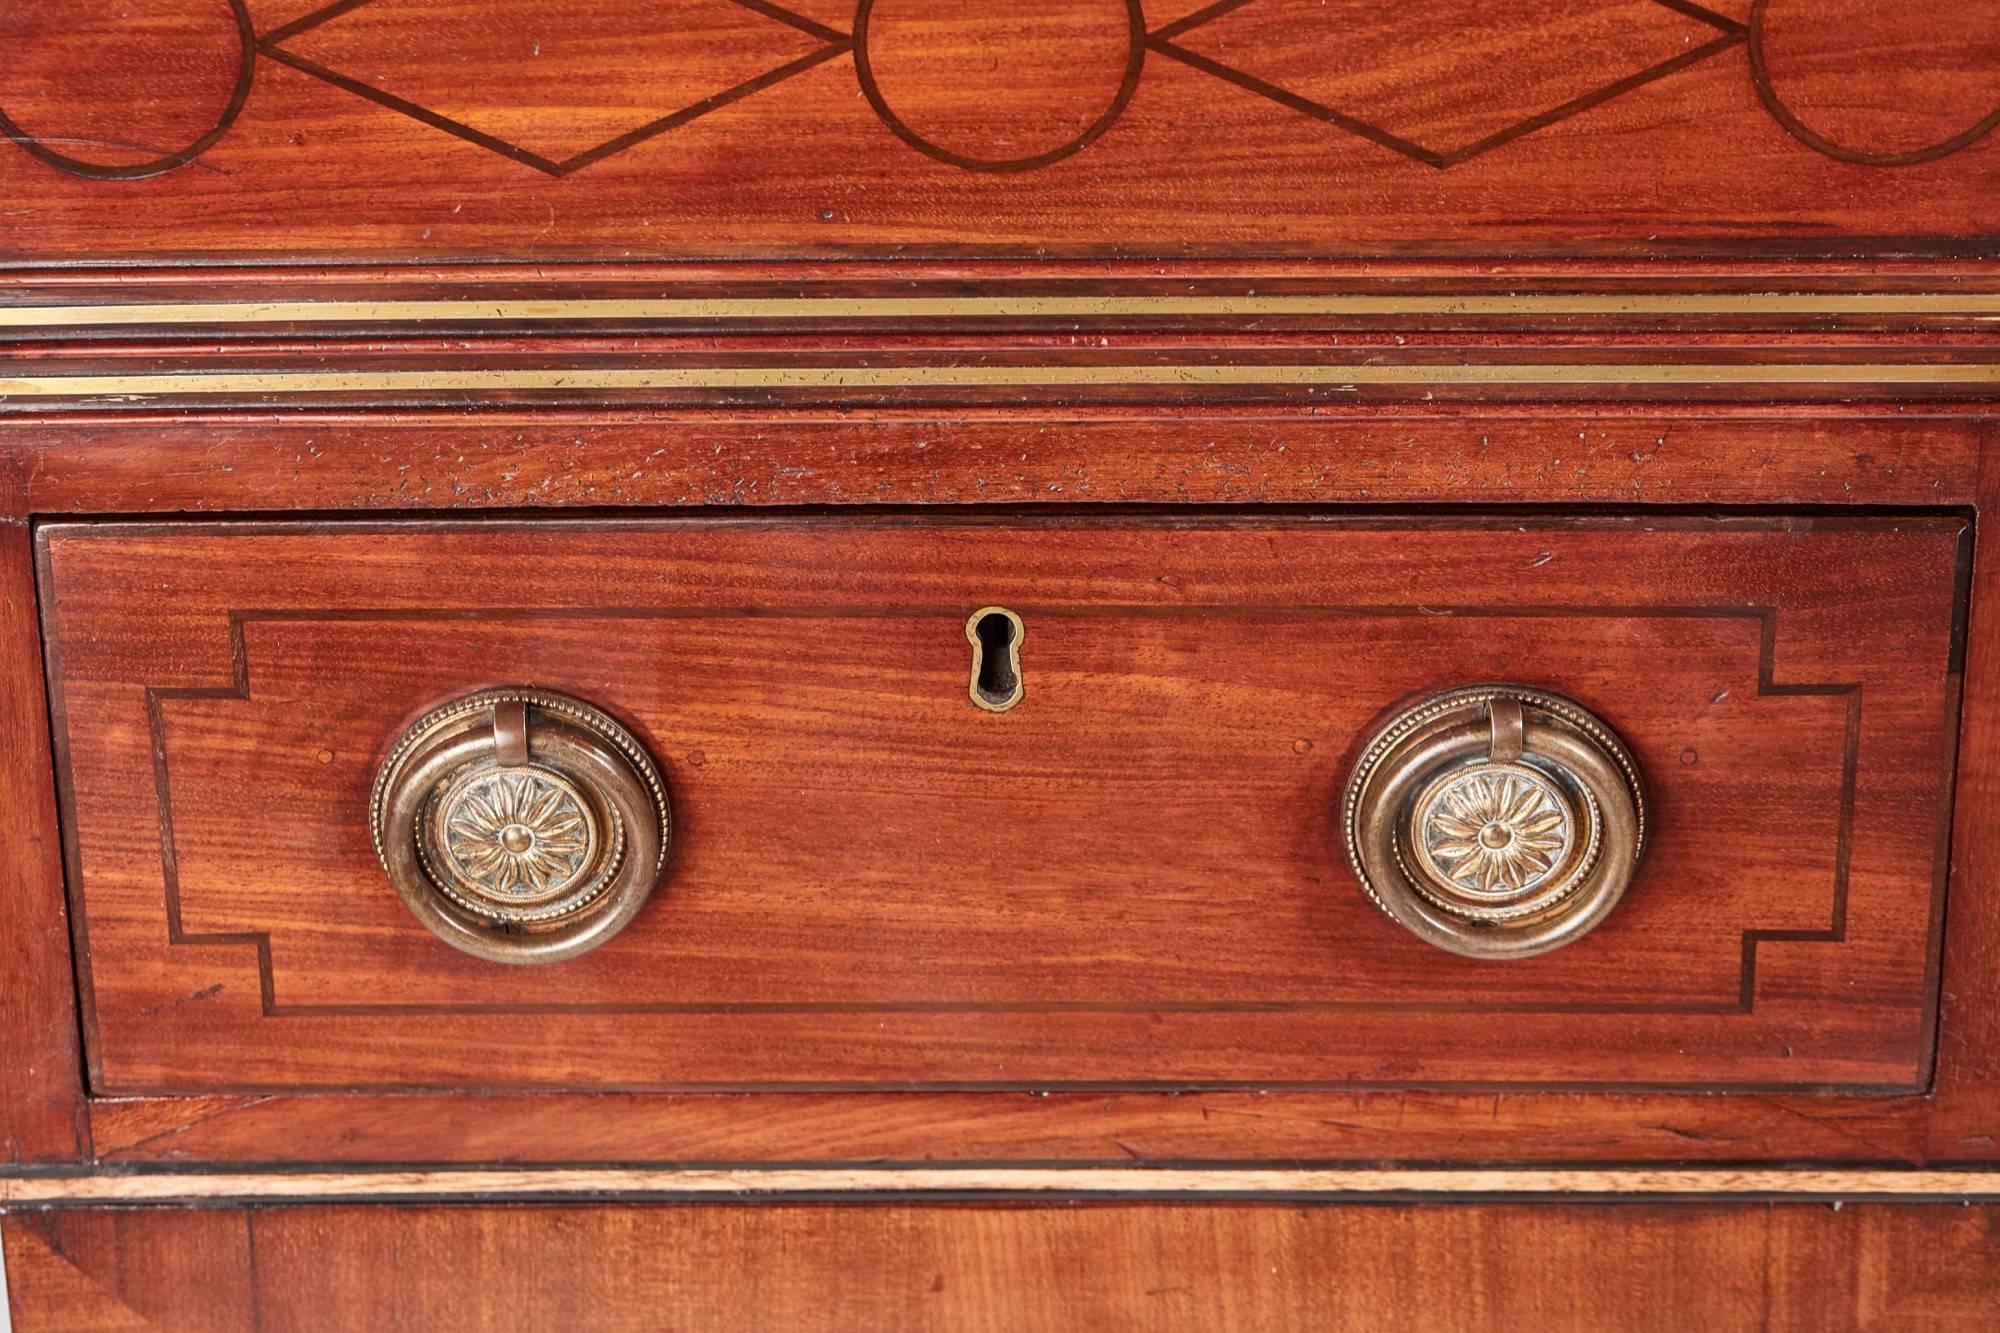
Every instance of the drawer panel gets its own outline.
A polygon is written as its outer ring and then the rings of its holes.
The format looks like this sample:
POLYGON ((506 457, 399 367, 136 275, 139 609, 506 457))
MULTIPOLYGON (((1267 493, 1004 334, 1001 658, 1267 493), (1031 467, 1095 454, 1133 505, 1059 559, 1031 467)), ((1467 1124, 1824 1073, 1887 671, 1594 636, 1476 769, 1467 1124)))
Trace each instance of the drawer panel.
POLYGON ((1928 1078, 1956 680, 1954 632, 1967 527, 1960 519, 1391 520, 1293 518, 849 519, 44 526, 39 538, 93 1082, 104 1093, 297 1088, 556 1088, 1406 1086, 1917 1088, 1928 1078), (1500 961, 1448 955, 1400 929, 1362 893, 1341 843, 1341 796, 1365 738, 1399 707, 1434 690, 1510 680, 1582 701, 1624 738, 1649 789, 1648 851, 1628 894, 1597 931, 1546 957, 1500 961), (530 685, 590 700, 631 730, 657 763, 674 803, 674 837, 664 883, 628 928, 592 953, 539 967, 508 967, 450 950, 412 917, 376 862, 369 789, 394 737, 439 702, 502 685, 530 685), (967 616, 992 605, 1020 616, 1022 703, 1002 714, 972 706, 967 616))

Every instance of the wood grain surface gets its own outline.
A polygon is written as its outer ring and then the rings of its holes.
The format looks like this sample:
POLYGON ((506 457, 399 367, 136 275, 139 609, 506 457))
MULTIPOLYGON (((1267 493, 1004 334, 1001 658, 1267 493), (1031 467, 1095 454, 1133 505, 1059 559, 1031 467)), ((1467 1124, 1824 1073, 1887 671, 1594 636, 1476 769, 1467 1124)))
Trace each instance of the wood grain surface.
MULTIPOLYGON (((196 1164, 313 1164, 329 1169, 392 1163, 807 1165, 835 1162, 1042 1163, 1091 1167, 1145 1164, 1199 1166, 1277 1161, 1337 1165, 1391 1161, 1471 1164, 1762 1163, 1832 1162, 1905 1169, 1927 1161, 1930 1096, 1906 1095, 1371 1091, 1342 1093, 1257 1091, 1079 1093, 772 1092, 757 1094, 374 1094, 90 1099, 91 1133, 97 1160, 111 1168, 165 1169, 196 1164)), ((1965 1130, 1950 1143, 1946 1160, 1979 1160, 1983 1105, 1974 1094, 1957 1111, 1965 1130)))
MULTIPOLYGON (((1946 932, 1949 947, 1943 968, 1940 1056, 1929 1152, 1936 1160, 2000 1160, 2000 1011, 1992 1001, 2000 968, 2000 845, 1996 845, 2000 785, 2000 547, 1989 531, 1976 553, 1968 607, 1967 681, 1957 773, 1956 824, 1952 849, 1954 894, 1946 932)), ((1987 523, 2000 511, 2000 450, 1988 449, 1982 460, 1980 512, 1987 523)))
POLYGON ((1979 408, 1943 412, 1900 405, 1778 408, 1745 405, 1664 411, 1606 404, 1587 408, 1522 407, 1305 410, 1158 408, 1150 410, 583 412, 487 408, 470 420, 463 411, 94 413, 18 417, 0 435, 15 455, 32 511, 48 515, 537 509, 942 505, 1492 504, 1973 506, 1992 424, 1979 408))
POLYGON ((1959 1163, 2000 1159, 2000 1037, 1989 985, 2000 937, 1989 873, 1991 551, 1968 570, 1957 528, 1993 508, 2000 0, 1932 7, 1845 0, 1413 0, 1066 0, 1029 7, 956 0, 156 0, 141 9, 49 0, 0 12, 0 384, 0 472, 17 550, 0 549, 8 802, 0 1107, 8 1162, 615 1162, 1392 1160, 1959 1163), (1398 694, 1501 668, 1579 693, 1636 737, 1660 790, 1663 843, 1612 933, 1503 985, 1418 955, 1358 901, 1322 827, 1352 740, 1398 694), (347 816, 380 746, 426 697, 525 671, 571 682, 648 732, 690 817, 675 880, 633 937, 544 996, 436 954, 385 894, 347 816), (909 571, 841 550, 745 551, 738 584, 709 561, 564 562, 530 541, 461 578, 360 537, 233 569, 237 537, 165 542, 124 566, 73 530, 79 580, 29 589, 31 526, 70 517, 720 509, 1012 506, 1024 530, 1073 505, 1137 524, 1127 506, 1506 506, 1482 558, 1366 557, 1366 614, 1301 611, 1356 603, 1351 569, 1272 578, 1249 538, 1204 565, 1207 536, 1116 558, 1025 538, 935 561, 916 601, 884 588, 909 571), (962 689, 962 611, 1005 596, 1030 614, 1029 705, 1002 742, 905 705, 962 689), (1876 536, 1767 532, 1747 560, 1685 534, 1554 536, 1566 504, 1684 523, 1717 507, 1855 513, 1876 536), (36 636, 45 612, 74 699, 57 699, 80 978, 66 953, 36 636), (741 590, 696 620, 634 616, 660 582, 741 590), (1382 605, 1468 610, 1600 607, 1559 617, 1380 616, 1382 605), (736 615, 790 579, 800 605, 866 616, 736 615), (509 609, 615 611, 600 622, 495 618, 509 609), (1947 771, 1960 783, 1944 930, 1947 771), (1954 756, 1953 697, 1967 653, 1965 745, 1954 756))
POLYGON ((1961 521, 1360 521, 755 520, 679 523, 44 528, 47 584, 87 950, 94 1087, 105 1093, 452 1087, 493 1089, 1593 1086, 1918 1089, 1927 1082, 1961 521), (1414 694, 1505 675, 1568 693, 1599 710, 1636 750, 1656 793, 1655 843, 1637 886, 1612 922, 1570 951, 1504 967, 1448 958, 1401 933, 1360 896, 1336 847, 1332 813, 1356 744, 1387 709, 1414 694), (362 811, 377 759, 401 725, 443 698, 513 680, 594 698, 633 725, 668 772, 680 830, 667 885, 635 926, 598 952, 555 968, 512 970, 451 955, 406 915, 375 867, 362 811), (993 603, 1022 614, 1028 702, 998 718, 966 703, 965 615, 993 603))
POLYGON ((0 1025, 0 1167, 77 1159, 86 1148, 82 1055, 69 953, 59 831, 54 793, 44 678, 34 649, 40 634, 31 536, 18 472, 0 467, 0 849, 0 1025))
POLYGON ((1881 1205, 1626 1205, 1451 1205, 1363 1207, 1094 1205, 1085 1206, 331 1207, 12 1213, 1 1222, 15 1327, 25 1333, 57 1328, 296 1329, 729 1328, 1443 1329, 1972 1329, 1989 1327, 2000 1288, 2000 1230, 1992 1207, 1881 1205))
POLYGON ((1973 535, 1999 512, 2000 0, 1929 6, 1854 0, 440 0, 39 0, 0 8, 0 1220, 14 1328, 1991 1328, 2000 1305, 2000 833, 2000 554, 1973 535), (1360 739, 1401 702, 1492 677, 1575 695, 1632 744, 1654 800, 1651 853, 1621 910, 1577 947, 1520 965, 1429 952, 1364 901, 1338 847, 1335 806, 1360 739), (443 698, 502 683, 570 690, 632 725, 668 774, 679 832, 666 885, 631 930, 596 955, 515 971, 452 954, 401 909, 367 843, 367 784, 395 732, 443 698), (965 614, 996 603, 1022 616, 1025 702, 1002 717, 968 705, 965 614))
POLYGON ((801 0, 790 6, 707 0, 513 0, 497 7, 456 0, 374 0, 315 7, 286 0, 173 0, 136 15, 75 0, 11 6, 0 29, 0 192, 33 206, 0 216, 0 254, 43 262, 160 256, 393 258, 880 253, 1067 254, 1986 253, 1994 233, 1996 5, 1885 7, 1858 0, 1529 0, 1500 11, 1465 0, 1409 4, 1091 0, 1002 8, 966 0, 801 0))

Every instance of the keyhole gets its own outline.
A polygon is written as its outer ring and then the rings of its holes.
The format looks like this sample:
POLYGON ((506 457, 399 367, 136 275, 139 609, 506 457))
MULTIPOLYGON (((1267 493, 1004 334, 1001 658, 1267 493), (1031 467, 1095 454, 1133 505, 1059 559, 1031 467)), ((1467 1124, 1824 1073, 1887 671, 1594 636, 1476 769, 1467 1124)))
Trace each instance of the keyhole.
POLYGON ((973 649, 970 690, 972 701, 980 708, 993 712, 1003 712, 1017 706, 1024 694, 1020 665, 1020 644, 1025 635, 1024 623, 1016 613, 1001 607, 988 607, 974 613, 967 621, 966 636, 973 649))

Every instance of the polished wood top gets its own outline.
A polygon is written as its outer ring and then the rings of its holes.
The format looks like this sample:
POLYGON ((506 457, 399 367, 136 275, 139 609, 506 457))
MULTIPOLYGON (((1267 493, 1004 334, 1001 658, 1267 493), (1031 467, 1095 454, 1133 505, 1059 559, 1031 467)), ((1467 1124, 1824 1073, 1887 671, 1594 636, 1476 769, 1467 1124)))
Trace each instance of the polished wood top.
POLYGON ((1500 8, 1464 0, 1327 4, 1296 0, 1073 0, 1017 8, 960 0, 504 0, 339 0, 169 0, 137 16, 80 0, 45 0, 0 15, 0 197, 30 203, 0 215, 0 257, 41 263, 167 256, 382 259, 1050 255, 1975 255, 1990 252, 2000 213, 1993 189, 2000 4, 1883 5, 1860 0, 1533 0, 1500 8))

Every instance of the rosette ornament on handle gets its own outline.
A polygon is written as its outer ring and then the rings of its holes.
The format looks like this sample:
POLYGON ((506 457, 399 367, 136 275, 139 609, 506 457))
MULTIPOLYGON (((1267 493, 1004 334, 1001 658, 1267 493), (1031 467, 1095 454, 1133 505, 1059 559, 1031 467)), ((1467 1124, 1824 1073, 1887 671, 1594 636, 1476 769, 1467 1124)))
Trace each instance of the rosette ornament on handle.
POLYGON ((571 957, 602 944, 631 921, 659 881, 671 835, 671 810, 659 772, 636 738, 602 711, 568 696, 528 688, 481 692, 446 704, 413 724, 394 745, 376 777, 371 814, 375 845, 383 867, 404 901, 423 924, 457 948, 494 962, 535 963, 571 957))
POLYGON ((1361 886, 1392 918, 1421 938, 1454 953, 1477 958, 1528 957, 1569 944, 1602 922, 1626 891, 1645 847, 1645 793, 1633 757, 1604 723, 1574 702, 1540 691, 1505 685, 1449 690, 1402 712, 1370 740, 1348 786, 1344 818, 1346 844, 1361 886))

